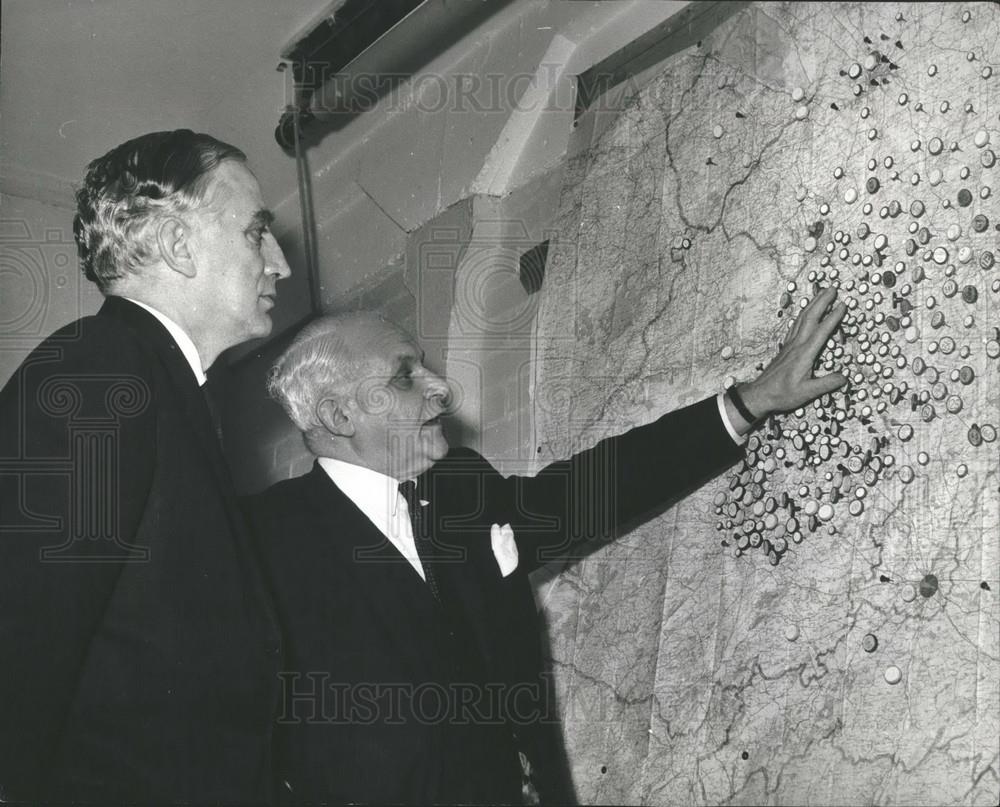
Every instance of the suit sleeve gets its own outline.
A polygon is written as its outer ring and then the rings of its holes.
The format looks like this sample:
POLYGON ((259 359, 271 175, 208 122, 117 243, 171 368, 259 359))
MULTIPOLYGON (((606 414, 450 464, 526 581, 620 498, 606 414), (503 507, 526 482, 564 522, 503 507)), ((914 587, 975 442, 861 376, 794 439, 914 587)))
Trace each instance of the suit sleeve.
POLYGON ((72 703, 91 640, 113 593, 123 562, 145 562, 134 541, 152 479, 156 437, 154 397, 144 359, 119 338, 102 339, 99 335, 61 344, 49 340, 26 361, 0 394, 0 799, 31 799, 36 792, 72 703))
POLYGON ((526 563, 529 570, 555 559, 585 556, 607 541, 618 537, 638 522, 671 505, 737 461, 743 454, 743 449, 733 441, 723 425, 714 396, 703 401, 666 414, 654 422, 607 439, 565 461, 550 464, 534 477, 512 477, 503 481, 509 517, 517 542, 521 563, 526 563))

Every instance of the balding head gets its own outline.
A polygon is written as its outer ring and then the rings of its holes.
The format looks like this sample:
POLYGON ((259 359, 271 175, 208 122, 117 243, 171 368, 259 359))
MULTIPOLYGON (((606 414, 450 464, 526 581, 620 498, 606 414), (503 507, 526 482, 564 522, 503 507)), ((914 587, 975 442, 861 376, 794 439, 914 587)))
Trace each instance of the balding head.
POLYGON ((316 415, 316 406, 324 396, 349 394, 360 379, 369 374, 372 357, 364 346, 372 334, 394 326, 374 312, 355 312, 320 317, 306 325, 272 367, 268 379, 268 393, 280 403, 295 425, 304 433, 323 426, 316 415))
POLYGON ((423 353, 410 336, 393 324, 371 311, 320 317, 305 327, 273 366, 267 388, 304 435, 311 450, 318 455, 343 459, 400 479, 409 478, 425 470, 448 450, 438 417, 447 411, 450 391, 445 381, 423 366, 423 353))

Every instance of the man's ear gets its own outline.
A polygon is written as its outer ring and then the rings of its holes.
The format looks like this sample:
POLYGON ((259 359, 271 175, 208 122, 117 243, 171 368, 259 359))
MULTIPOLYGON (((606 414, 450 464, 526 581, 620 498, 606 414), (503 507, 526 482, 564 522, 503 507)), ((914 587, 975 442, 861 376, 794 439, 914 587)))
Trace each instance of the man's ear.
POLYGON ((316 415, 328 432, 334 435, 351 438, 355 432, 355 426, 348 412, 338 399, 332 398, 325 398, 316 407, 316 415))
POLYGON ((158 250, 163 261, 172 269, 190 278, 195 276, 197 272, 190 247, 190 230, 187 224, 176 217, 168 217, 159 223, 156 230, 156 238, 158 250))

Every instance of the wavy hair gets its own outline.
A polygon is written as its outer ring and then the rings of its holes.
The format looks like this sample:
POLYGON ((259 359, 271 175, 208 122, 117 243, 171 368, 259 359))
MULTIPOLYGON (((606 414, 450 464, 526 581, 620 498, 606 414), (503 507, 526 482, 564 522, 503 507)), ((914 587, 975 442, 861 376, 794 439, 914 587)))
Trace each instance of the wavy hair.
POLYGON ((323 427, 316 414, 317 406, 325 396, 349 394, 352 384, 363 378, 377 359, 368 354, 366 345, 346 336, 343 332, 346 328, 356 325, 379 325, 395 327, 376 312, 360 311, 322 316, 307 324, 297 335, 271 368, 267 380, 267 388, 270 396, 279 403, 299 430, 305 433, 323 427))
POLYGON ((180 129, 146 134, 123 143, 89 164, 82 186, 76 192, 77 209, 73 227, 82 270, 104 293, 129 271, 146 263, 153 253, 155 224, 165 216, 189 212, 204 203, 209 173, 224 160, 247 161, 243 151, 208 135, 180 129))

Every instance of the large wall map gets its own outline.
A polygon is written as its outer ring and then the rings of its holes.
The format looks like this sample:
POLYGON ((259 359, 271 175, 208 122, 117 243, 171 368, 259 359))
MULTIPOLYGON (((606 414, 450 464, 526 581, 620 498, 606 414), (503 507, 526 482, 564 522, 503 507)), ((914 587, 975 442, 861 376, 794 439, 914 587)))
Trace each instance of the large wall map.
POLYGON ((549 620, 558 689, 578 795, 585 802, 677 804, 996 804, 1000 799, 1000 454, 1000 204, 1000 4, 762 3, 743 9, 697 45, 674 55, 593 143, 570 161, 538 319, 535 412, 542 458, 557 457, 743 379, 773 355, 795 314, 819 287, 835 284, 850 307, 841 332, 827 344, 818 369, 845 371, 850 386, 816 405, 771 419, 751 437, 745 462, 643 528, 547 581, 540 592, 549 620))

